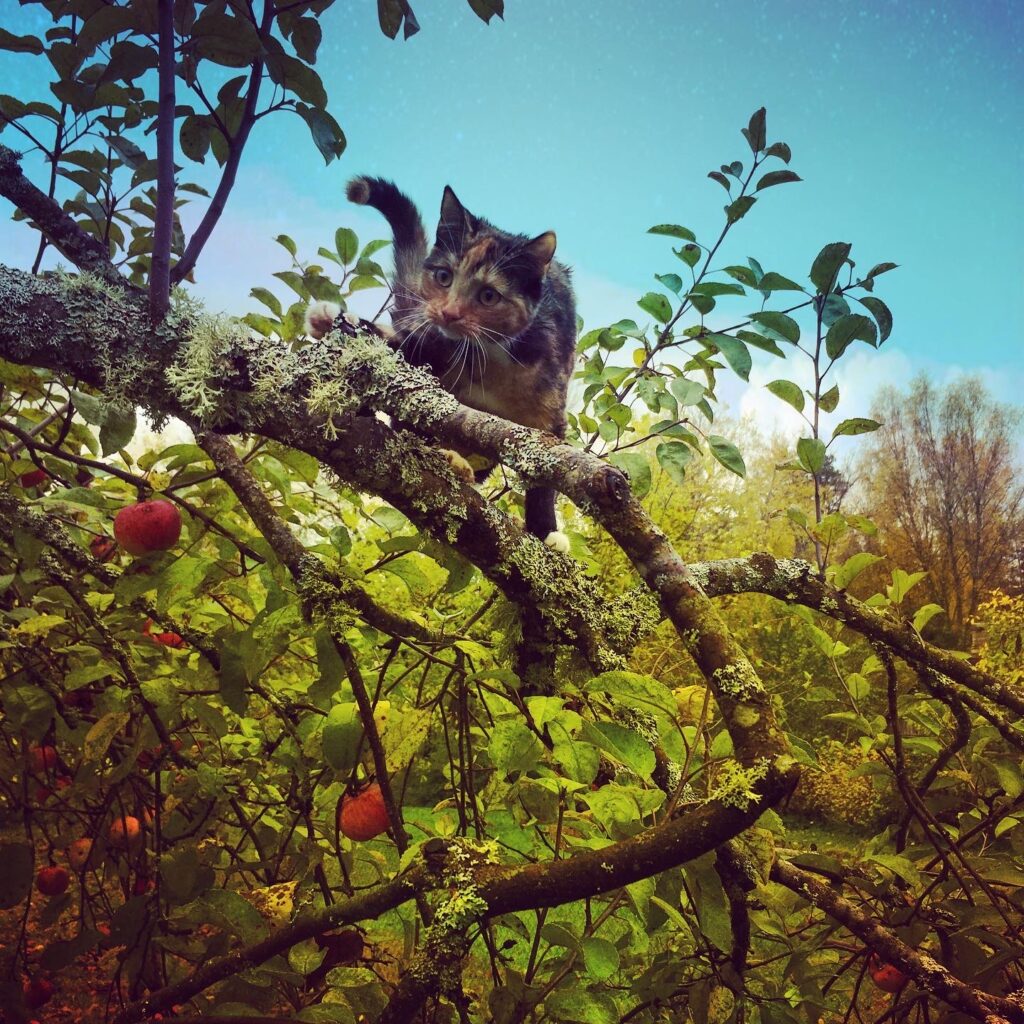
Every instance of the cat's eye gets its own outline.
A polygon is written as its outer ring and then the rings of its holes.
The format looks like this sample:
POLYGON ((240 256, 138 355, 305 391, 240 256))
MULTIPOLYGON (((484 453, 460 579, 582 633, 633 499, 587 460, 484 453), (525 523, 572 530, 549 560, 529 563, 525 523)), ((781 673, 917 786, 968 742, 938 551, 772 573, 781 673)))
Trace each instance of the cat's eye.
POLYGON ((439 285, 446 288, 451 285, 453 278, 452 272, 446 268, 435 268, 433 272, 434 279, 439 285))
POLYGON ((492 287, 486 286, 478 292, 478 299, 483 306, 495 306, 501 298, 500 293, 492 287))

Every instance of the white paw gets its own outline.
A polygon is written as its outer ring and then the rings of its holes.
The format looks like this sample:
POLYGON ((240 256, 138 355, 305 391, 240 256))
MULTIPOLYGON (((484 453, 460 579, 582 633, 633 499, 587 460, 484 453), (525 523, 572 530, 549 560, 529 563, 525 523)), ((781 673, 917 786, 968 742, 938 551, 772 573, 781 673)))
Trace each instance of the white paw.
POLYGON ((544 538, 544 544, 548 547, 561 553, 568 553, 570 549, 570 542, 568 536, 564 533, 560 531, 552 531, 544 538))
POLYGON ((440 449, 440 454, 444 457, 451 467, 456 476, 468 483, 475 483, 475 476, 473 466, 460 454, 452 450, 444 449, 440 449))
POLYGON ((305 319, 305 332, 315 339, 323 338, 331 330, 335 320, 341 312, 341 308, 338 304, 327 301, 318 301, 311 304, 307 309, 305 319))

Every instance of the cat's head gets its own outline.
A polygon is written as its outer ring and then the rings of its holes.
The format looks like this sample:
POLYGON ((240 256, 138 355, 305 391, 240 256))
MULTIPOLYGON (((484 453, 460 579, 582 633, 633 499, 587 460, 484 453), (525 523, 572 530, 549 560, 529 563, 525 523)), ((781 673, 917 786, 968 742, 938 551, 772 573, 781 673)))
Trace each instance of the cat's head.
POLYGON ((423 302, 423 315, 453 341, 471 338, 502 343, 522 333, 532 321, 542 294, 544 280, 555 251, 556 239, 554 232, 546 232, 534 238, 502 232, 464 208, 450 187, 445 187, 435 245, 424 261, 420 291, 423 302))

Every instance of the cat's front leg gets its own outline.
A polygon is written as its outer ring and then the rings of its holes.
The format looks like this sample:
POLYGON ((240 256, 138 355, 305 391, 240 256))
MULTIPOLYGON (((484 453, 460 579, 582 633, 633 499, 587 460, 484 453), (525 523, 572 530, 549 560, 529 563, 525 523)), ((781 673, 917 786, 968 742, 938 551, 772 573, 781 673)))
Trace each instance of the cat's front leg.
POLYGON ((553 488, 536 487, 527 489, 525 497, 525 516, 527 531, 540 538, 546 546, 563 553, 567 553, 571 545, 566 534, 558 530, 555 506, 557 493, 553 488))
MULTIPOLYGON (((335 322, 342 312, 342 307, 337 303, 321 300, 310 304, 306 311, 305 322, 305 330, 307 334, 316 340, 322 339, 332 329, 335 322)), ((391 346, 395 347, 394 339, 396 335, 394 329, 388 325, 374 323, 373 327, 391 346)), ((353 326, 358 326, 360 322, 357 317, 350 317, 353 326)))

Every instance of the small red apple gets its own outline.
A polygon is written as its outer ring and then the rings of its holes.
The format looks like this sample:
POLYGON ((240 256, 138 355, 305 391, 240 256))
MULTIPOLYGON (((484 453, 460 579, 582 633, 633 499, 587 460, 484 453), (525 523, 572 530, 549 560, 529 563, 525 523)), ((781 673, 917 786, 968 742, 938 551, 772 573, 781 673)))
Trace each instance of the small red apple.
POLYGON ((48 1003, 54 993, 54 986, 47 978, 31 978, 23 984, 23 994, 26 1005, 31 1009, 37 1009, 48 1003))
POLYGON ((140 875, 135 880, 132 891, 135 896, 139 896, 144 895, 148 892, 155 890, 156 884, 154 879, 140 875))
POLYGON ((389 820, 379 784, 375 782, 361 789, 357 794, 343 796, 338 814, 338 827, 342 834, 351 839, 358 841, 369 840, 385 832, 390 826, 389 820))
POLYGON ((68 887, 70 876, 65 868, 56 866, 42 868, 36 875, 36 887, 43 894, 49 896, 59 895, 65 892, 68 887))
POLYGON ((127 815, 115 819, 111 825, 108 834, 109 843, 112 847, 125 848, 136 844, 141 839, 141 826, 139 820, 133 816, 127 815))
POLYGON ((49 479, 48 473, 43 469, 36 469, 22 474, 19 481, 22 487, 27 488, 31 488, 40 486, 49 479))
POLYGON ((877 956, 873 955, 868 960, 868 970, 875 985, 884 992, 896 993, 907 983, 908 977, 898 968, 893 965, 882 962, 877 956))
POLYGON ((91 554, 95 560, 102 562, 106 562, 115 557, 117 546, 115 541, 103 535, 96 535, 90 541, 89 545, 91 554))
POLYGON ((171 631, 151 634, 153 641, 158 644, 175 649, 180 649, 185 647, 186 643, 180 635, 171 631))
POLYGON ((180 514, 174 505, 164 500, 152 500, 138 503, 121 509, 114 518, 114 534, 119 544, 129 553, 136 556, 155 551, 166 550, 174 546, 180 535, 182 523, 180 514))
POLYGON ((32 771, 37 774, 47 773, 55 769, 58 763, 58 755, 56 749, 51 745, 31 746, 28 751, 29 762, 32 771))

